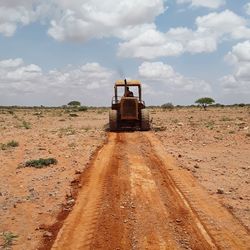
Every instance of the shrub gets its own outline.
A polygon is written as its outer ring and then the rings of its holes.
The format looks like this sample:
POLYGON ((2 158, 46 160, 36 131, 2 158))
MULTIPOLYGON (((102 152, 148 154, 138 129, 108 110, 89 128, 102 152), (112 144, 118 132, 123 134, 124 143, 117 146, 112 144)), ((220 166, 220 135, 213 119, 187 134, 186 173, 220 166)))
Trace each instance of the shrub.
POLYGON ((244 107, 246 105, 243 103, 238 104, 239 107, 244 107))
POLYGON ((161 108, 165 110, 173 110, 174 109, 174 105, 171 103, 166 103, 162 105, 161 104, 161 108))
POLYGON ((3 249, 8 249, 13 245, 13 241, 17 239, 15 238, 18 238, 18 235, 16 235, 11 232, 4 232, 2 233, 3 243, 3 249))
POLYGON ((20 144, 16 141, 12 140, 13 141, 9 141, 7 144, 7 147, 18 147, 19 145, 20 144))
POLYGON ((17 147, 19 146, 19 143, 13 140, 6 143, 7 144, 0 143, 0 149, 3 150, 7 150, 8 148, 17 147))
POLYGON ((74 113, 70 113, 69 116, 72 117, 78 117, 78 115, 74 113))
POLYGON ((82 106, 78 108, 78 111, 83 111, 84 112, 88 110, 89 109, 85 106, 82 106))
POLYGON ((22 123, 22 127, 24 127, 26 129, 30 129, 31 128, 31 124, 29 122, 23 121, 22 123))
POLYGON ((52 164, 52 165, 56 165, 57 164, 57 160, 54 158, 49 158, 43 159, 45 158, 41 158, 37 160, 31 160, 26 162, 24 166, 25 167, 30 167, 41 168, 46 167, 52 164))

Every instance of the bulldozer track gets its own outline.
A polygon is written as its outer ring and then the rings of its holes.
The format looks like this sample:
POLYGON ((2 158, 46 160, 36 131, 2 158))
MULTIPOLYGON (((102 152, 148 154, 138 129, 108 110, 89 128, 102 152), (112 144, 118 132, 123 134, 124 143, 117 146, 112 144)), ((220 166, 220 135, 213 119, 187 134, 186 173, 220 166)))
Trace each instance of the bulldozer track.
POLYGON ((66 219, 55 240, 52 249, 132 249, 249 249, 250 235, 246 228, 224 207, 204 190, 191 174, 178 166, 172 157, 168 155, 161 143, 152 132, 127 132, 122 133, 109 133, 108 141, 101 149, 92 163, 83 174, 82 187, 79 192, 75 206, 66 219))

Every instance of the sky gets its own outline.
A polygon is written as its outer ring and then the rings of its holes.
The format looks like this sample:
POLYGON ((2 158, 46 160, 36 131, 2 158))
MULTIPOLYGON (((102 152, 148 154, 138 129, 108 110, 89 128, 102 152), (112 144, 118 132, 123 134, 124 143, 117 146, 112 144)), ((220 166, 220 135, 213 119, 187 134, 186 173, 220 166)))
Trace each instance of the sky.
POLYGON ((1 0, 0 5, 0 105, 55 106, 64 105, 73 100, 79 100, 83 105, 92 106, 109 106, 113 95, 113 86, 116 79, 139 79, 142 83, 143 98, 147 105, 160 105, 170 102, 176 105, 192 105, 198 98, 208 96, 213 98, 216 103, 228 104, 241 103, 250 103, 250 1, 236 0, 92 0, 1 0))

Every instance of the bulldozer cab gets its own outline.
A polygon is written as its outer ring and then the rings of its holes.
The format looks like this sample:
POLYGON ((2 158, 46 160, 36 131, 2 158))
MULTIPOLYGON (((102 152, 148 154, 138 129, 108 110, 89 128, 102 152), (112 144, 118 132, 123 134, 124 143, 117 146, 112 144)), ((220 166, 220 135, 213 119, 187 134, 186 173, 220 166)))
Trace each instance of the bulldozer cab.
POLYGON ((113 103, 119 103, 117 102, 121 101, 122 97, 134 97, 140 102, 142 101, 141 90, 141 83, 137 80, 117 80, 114 87, 114 94, 113 103), (134 94, 129 94, 129 92, 131 92, 134 94))

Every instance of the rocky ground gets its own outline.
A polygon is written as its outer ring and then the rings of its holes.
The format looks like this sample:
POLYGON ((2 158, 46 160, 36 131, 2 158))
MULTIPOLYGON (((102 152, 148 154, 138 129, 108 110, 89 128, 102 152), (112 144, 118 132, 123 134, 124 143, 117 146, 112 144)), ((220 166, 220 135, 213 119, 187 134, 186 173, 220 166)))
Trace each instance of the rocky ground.
POLYGON ((70 210, 74 202, 74 192, 77 182, 76 180, 86 166, 95 150, 105 141, 106 135, 104 128, 106 117, 102 110, 83 112, 73 112, 69 113, 62 110, 32 110, 4 110, 0 111, 0 142, 3 146, 0 150, 0 233, 4 233, 1 238, 2 242, 7 242, 5 248, 14 243, 14 249, 36 249, 42 238, 50 236, 43 225, 49 225, 55 222, 57 216, 61 209, 70 210), (39 169, 32 167, 23 167, 26 161, 39 159, 42 158, 54 158, 59 162, 55 165, 39 169), (20 144, 16 147, 4 147, 3 145, 13 140, 20 144), (15 234, 19 238, 14 238, 15 234))
MULTIPOLYGON (((81 187, 76 181, 87 165, 96 149, 105 142, 107 134, 105 130, 108 119, 108 112, 100 109, 83 112, 66 112, 62 109, 42 109, 10 110, 2 109, 0 114, 0 242, 3 248, 7 248, 13 244, 13 249, 36 249, 42 239, 50 236, 45 227, 54 223, 61 210, 70 211, 75 201, 74 192, 81 187), (57 164, 44 168, 24 167, 26 161, 41 158, 53 158, 57 160, 57 164), (8 143, 13 140, 18 143, 15 148, 15 143, 8 143)), ((219 199, 249 230, 250 226, 250 194, 250 131, 249 127, 250 119, 250 109, 246 107, 234 108, 212 108, 205 111, 195 108, 174 109, 173 111, 157 109, 150 110, 152 119, 153 131, 160 139, 169 153, 176 158, 180 166, 193 174, 211 195, 219 199)))
POLYGON ((215 196, 250 230, 250 126, 250 108, 234 108, 212 108, 205 111, 196 108, 188 109, 182 109, 163 112, 159 110, 152 111, 153 123, 156 133, 169 152, 175 156, 181 166, 191 172, 210 193, 211 195, 215 196))

